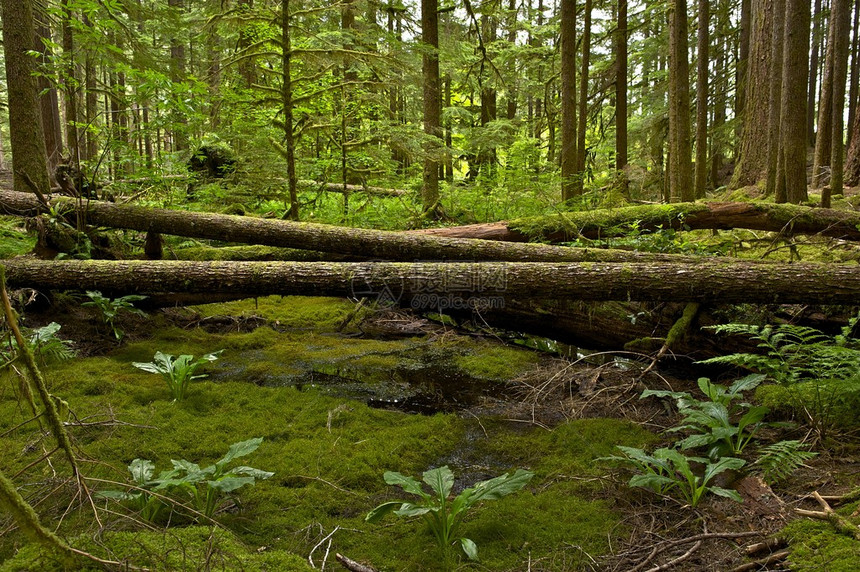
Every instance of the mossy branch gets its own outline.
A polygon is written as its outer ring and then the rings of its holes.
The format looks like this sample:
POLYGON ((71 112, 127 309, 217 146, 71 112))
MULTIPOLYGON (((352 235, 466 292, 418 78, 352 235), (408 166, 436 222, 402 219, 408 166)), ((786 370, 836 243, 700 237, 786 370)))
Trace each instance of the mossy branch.
POLYGON ((822 508, 822 511, 813 511, 801 509, 795 509, 795 512, 799 515, 830 522, 839 533, 853 538, 860 541, 860 528, 855 524, 845 517, 835 512, 824 498, 817 492, 813 492, 813 496, 822 508))

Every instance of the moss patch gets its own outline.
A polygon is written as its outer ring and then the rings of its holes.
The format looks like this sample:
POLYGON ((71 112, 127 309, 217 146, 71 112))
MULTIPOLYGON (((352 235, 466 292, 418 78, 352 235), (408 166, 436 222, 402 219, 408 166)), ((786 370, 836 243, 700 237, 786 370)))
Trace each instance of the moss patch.
POLYGON ((791 569, 800 572, 816 572, 824 570, 831 572, 852 572, 857 570, 857 563, 860 558, 860 542, 843 534, 839 534, 829 523, 807 519, 801 519, 791 523, 781 532, 789 540, 791 552, 791 569))
POLYGON ((482 379, 495 380, 511 379, 523 373, 538 363, 540 358, 538 354, 532 351, 486 343, 479 343, 468 349, 468 353, 456 357, 454 363, 471 376, 482 379))
POLYGON ((21 219, 17 217, 0 217, 0 259, 4 259, 28 253, 33 249, 36 243, 36 237, 26 232, 21 225, 21 219))

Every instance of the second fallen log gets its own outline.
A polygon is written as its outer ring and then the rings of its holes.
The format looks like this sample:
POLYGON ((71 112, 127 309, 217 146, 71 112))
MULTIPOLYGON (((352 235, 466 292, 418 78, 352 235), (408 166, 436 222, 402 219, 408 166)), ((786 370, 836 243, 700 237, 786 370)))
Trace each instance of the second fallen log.
POLYGON ((4 261, 9 286, 42 289, 96 289, 118 293, 189 292, 302 295, 367 297, 410 305, 420 310, 436 306, 442 310, 465 304, 498 306, 508 300, 553 299, 671 301, 683 302, 856 304, 860 297, 860 266, 850 265, 728 263, 717 261, 695 265, 669 263, 363 263, 301 262, 219 262, 74 260, 50 261, 16 259, 4 261))

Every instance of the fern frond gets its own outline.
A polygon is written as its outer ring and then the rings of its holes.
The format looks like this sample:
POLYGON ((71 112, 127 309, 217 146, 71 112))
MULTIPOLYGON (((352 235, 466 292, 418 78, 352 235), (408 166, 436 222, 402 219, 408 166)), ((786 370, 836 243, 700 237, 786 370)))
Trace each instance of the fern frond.
POLYGON ((800 467, 805 465, 805 462, 815 457, 817 453, 804 450, 807 445, 797 440, 785 440, 770 445, 761 449, 761 455, 755 463, 761 470, 763 478, 766 482, 773 484, 786 478, 800 467))

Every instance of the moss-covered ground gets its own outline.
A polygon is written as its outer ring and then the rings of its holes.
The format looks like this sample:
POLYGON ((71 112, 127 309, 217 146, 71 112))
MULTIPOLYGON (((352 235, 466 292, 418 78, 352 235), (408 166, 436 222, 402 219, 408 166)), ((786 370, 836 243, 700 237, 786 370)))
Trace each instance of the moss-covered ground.
MULTIPOLYGON (((355 308, 350 302, 335 299, 274 297, 198 307, 195 322, 157 313, 148 320, 149 335, 133 335, 103 354, 45 365, 51 392, 67 402, 69 427, 93 490, 125 490, 131 478, 126 468, 136 458, 152 460, 158 473, 181 459, 205 466, 219 459, 232 443, 263 436, 262 446, 241 462, 275 475, 226 499, 215 518, 222 530, 195 519, 180 508, 156 522, 154 530, 135 519, 130 507, 102 499, 96 501, 104 528, 98 529, 90 507, 72 498, 73 487, 60 481, 66 472, 61 458, 27 467, 54 445, 33 423, 19 425, 29 417, 20 397, 18 380, 7 370, 0 386, 0 451, 4 472, 27 484, 23 491, 38 507, 42 520, 75 546, 100 556, 160 570, 301 570, 315 545, 333 531, 331 549, 384 570, 443 570, 433 539, 423 522, 392 517, 372 526, 363 521, 372 507, 403 492, 384 484, 382 472, 391 470, 418 476, 429 468, 449 463, 462 487, 520 467, 537 474, 525 491, 478 507, 467 519, 462 532, 478 544, 481 563, 459 562, 458 568, 482 570, 521 570, 532 564, 546 570, 575 570, 609 550, 612 539, 625 535, 624 518, 589 479, 602 471, 594 459, 611 454, 617 442, 640 447, 652 437, 632 422, 603 419, 569 421, 550 430, 506 421, 503 414, 463 413, 463 405, 438 402, 438 413, 413 414, 396 409, 411 393, 445 393, 458 387, 471 404, 498 399, 509 380, 537 366, 542 358, 533 351, 450 334, 440 337, 417 336, 384 340, 363 338, 353 324, 335 332, 355 308), (204 367, 209 378, 194 381, 186 400, 173 402, 161 377, 132 367, 132 362, 151 362, 154 352, 200 355, 223 348, 222 358, 204 367), (203 328, 213 316, 261 316, 267 323, 250 331, 203 328)), ((62 569, 63 565, 29 545, 22 533, 8 531, 0 537, 1 570, 62 569)), ((312 555, 319 566, 325 545, 312 555)))

